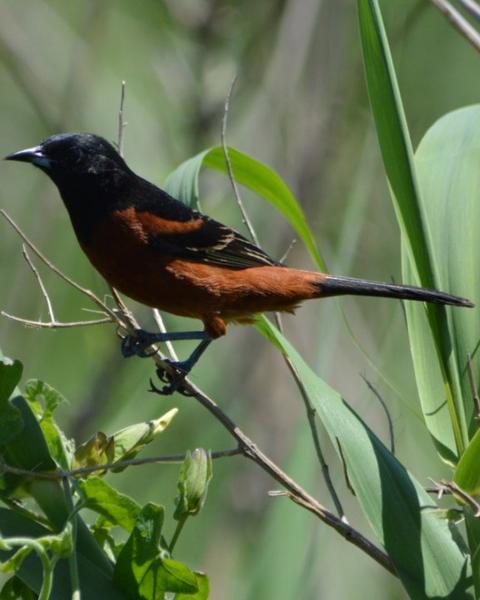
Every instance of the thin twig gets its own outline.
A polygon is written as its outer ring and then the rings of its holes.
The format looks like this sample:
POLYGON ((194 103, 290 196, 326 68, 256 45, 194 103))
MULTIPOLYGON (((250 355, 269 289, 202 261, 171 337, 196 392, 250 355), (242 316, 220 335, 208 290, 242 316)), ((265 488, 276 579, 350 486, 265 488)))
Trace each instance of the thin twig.
MULTIPOLYGON (((294 380, 300 392, 304 405, 314 445, 315 450, 321 469, 324 480, 338 515, 344 522, 348 523, 341 501, 337 493, 330 475, 329 467, 324 457, 320 442, 320 438, 316 418, 316 412, 310 401, 309 397, 301 379, 293 363, 288 356, 282 353, 282 357, 294 380)), ((283 327, 281 319, 281 314, 277 312, 275 315, 275 320, 278 328, 283 334, 283 327)))
MULTIPOLYGON (((168 333, 162 316, 158 309, 153 309, 154 318, 160 332, 163 333, 168 333)), ((171 358, 175 361, 178 361, 179 359, 173 344, 171 341, 166 341, 165 344, 169 353, 171 358)))
POLYGON ((111 323, 112 319, 108 316, 104 318, 84 321, 66 322, 61 322, 56 320, 51 300, 49 296, 45 285, 38 271, 34 265, 26 249, 25 244, 22 244, 22 254, 33 273, 41 290, 41 292, 46 302, 50 320, 47 322, 27 319, 10 314, 5 311, 1 311, 0 315, 6 318, 23 324, 28 327, 53 329, 79 327, 95 325, 107 323, 111 323))
POLYGON ((391 573, 397 575, 394 565, 388 556, 379 548, 359 532, 326 508, 321 504, 283 471, 257 447, 255 443, 232 421, 214 401, 191 382, 186 379, 184 386, 190 395, 209 411, 238 442, 244 456, 251 460, 278 482, 291 494, 291 499, 317 516, 326 524, 336 530, 342 537, 362 550, 391 573))
POLYGON ((339 439, 337 437, 336 439, 337 445, 342 464, 345 480, 346 485, 349 490, 353 496, 356 496, 355 490, 351 484, 350 479, 348 474, 348 470, 346 462, 344 456, 342 447, 339 439))
POLYGON ((474 517, 479 518, 480 516, 480 504, 469 494, 455 483, 456 482, 445 480, 441 480, 440 485, 451 492, 455 496, 463 502, 471 507, 474 513, 474 517))
POLYGON ((475 18, 479 20, 480 20, 480 5, 474 0, 459 0, 460 4, 475 18))
POLYGON ((253 226, 245 209, 235 178, 229 154, 226 135, 229 108, 231 96, 238 76, 235 76, 232 81, 225 101, 223 118, 222 118, 221 141, 229 178, 233 189, 237 204, 241 212, 242 220, 249 232, 251 238, 258 247, 259 245, 259 241, 253 226))
POLYGON ((119 154, 123 157, 124 143, 124 131, 128 123, 124 121, 124 112, 125 96, 126 82, 122 81, 121 85, 121 89, 120 104, 118 116, 118 131, 117 146, 119 154))
MULTIPOLYGON (((4 472, 27 477, 34 479, 51 480, 55 480, 64 479, 70 477, 76 477, 93 473, 126 468, 132 466, 141 466, 151 464, 175 464, 182 463, 186 457, 185 453, 141 458, 89 466, 68 470, 49 471, 49 472, 29 470, 14 467, 5 463, 0 463, 0 472, 4 472)), ((211 452, 211 458, 216 459, 235 456, 242 454, 242 450, 238 447, 231 449, 211 452)))
POLYGON ((290 253, 296 244, 298 239, 294 238, 290 243, 286 250, 282 256, 279 260, 279 264, 284 264, 288 257, 290 253))
POLYGON ((480 51, 480 35, 476 30, 450 3, 445 0, 430 0, 445 16, 454 28, 455 28, 474 46, 476 50, 480 51))
MULTIPOLYGON (((333 528, 345 539, 359 548, 390 572, 396 576, 395 568, 389 557, 378 547, 356 530, 328 510, 285 473, 258 448, 212 399, 195 386, 188 379, 182 384, 186 391, 211 413, 216 419, 232 436, 238 443, 240 453, 254 462, 277 481, 290 493, 293 500, 319 517, 324 523, 333 528)), ((2 209, 2 214, 26 243, 46 265, 70 285, 93 300, 98 305, 112 316, 115 321, 124 329, 133 331, 139 327, 134 315, 126 309, 122 316, 125 321, 121 321, 118 315, 110 309, 91 292, 78 284, 65 275, 34 246, 21 230, 2 209)), ((157 353, 150 357, 157 365, 166 368, 161 354, 157 353)), ((112 293, 118 305, 123 312, 125 305, 116 291, 112 288, 112 293)), ((36 477, 50 478, 58 476, 51 473, 36 473, 36 477)), ((14 472, 14 468, 4 464, 2 468, 14 472)), ((101 465, 100 470, 105 470, 111 465, 101 465)), ((139 459, 145 464, 148 459, 139 459)), ((119 462, 113 466, 119 468, 119 462)), ((26 474, 33 476, 30 472, 26 474)))
POLYGON ((475 419, 477 422, 477 426, 480 426, 480 397, 478 393, 478 389, 476 384, 475 375, 472 362, 472 357, 470 353, 467 356, 467 371, 473 400, 475 408, 475 419))
POLYGON ((49 314, 51 322, 57 322, 54 314, 53 307, 45 286, 41 277, 38 271, 33 263, 30 258, 27 251, 25 244, 22 244, 22 254, 27 263, 31 269, 38 283, 47 305, 48 314, 49 314))
MULTIPOLYGON (((345 539, 359 548, 392 574, 397 575, 394 565, 388 556, 367 538, 343 520, 328 510, 283 471, 255 445, 253 441, 248 437, 212 399, 186 379, 182 384, 188 394, 195 398, 230 434, 238 442, 238 448, 231 452, 239 453, 253 461, 263 470, 284 487, 291 500, 313 513, 325 523, 334 529, 345 539)), ((3 209, 1 213, 38 257, 67 283, 90 298, 116 322, 121 327, 129 332, 133 332, 140 327, 135 317, 128 309, 115 289, 111 288, 114 299, 119 309, 119 315, 113 311, 94 295, 91 291, 84 288, 65 275, 38 250, 3 209)), ((150 357, 157 365, 168 369, 169 365, 165 363, 161 354, 157 352, 150 357)), ((230 164, 229 175, 233 185, 234 179, 230 164)), ((98 469, 105 470, 111 465, 102 465, 98 469)), ((137 459, 143 462, 138 464, 146 464, 147 459, 137 459)), ((7 465, 3 465, 4 469, 13 469, 7 465)), ((51 473, 43 473, 42 476, 51 476, 51 473)), ((116 463, 113 468, 119 468, 120 463, 116 463)), ((228 105, 229 95, 226 105, 226 112, 228 112, 228 105)), ((226 129, 226 117, 222 131, 226 129)), ((225 157, 228 159, 228 149, 225 157)), ((316 427, 314 423, 314 432, 316 427)))
POLYGON ((36 328, 55 329, 61 329, 79 327, 96 325, 108 323, 112 323, 112 320, 109 316, 102 319, 89 320, 72 322, 63 322, 55 321, 45 322, 26 319, 10 314, 4 311, 0 311, 0 315, 6 318, 22 324, 28 327, 36 328))
POLYGON ((378 400, 385 412, 388 424, 390 443, 390 449, 392 454, 395 455, 395 443, 393 423, 388 407, 386 403, 380 394, 369 380, 365 376, 361 375, 362 378, 370 390, 378 400))
MULTIPOLYGON (((282 356, 295 381, 302 397, 305 407, 317 456, 321 467, 322 473, 324 479, 328 490, 339 516, 343 521, 348 522, 345 515, 341 502, 332 482, 329 471, 329 467, 324 458, 320 443, 319 435, 315 418, 315 411, 311 403, 301 380, 293 364, 287 355, 282 356)), ((222 122, 222 145, 227 166, 229 179, 238 205, 241 211, 244 221, 248 228, 252 239, 260 246, 256 232, 250 220, 247 212, 243 204, 239 190, 236 183, 228 152, 228 147, 226 141, 226 137, 228 114, 231 96, 236 80, 236 76, 232 82, 225 103, 224 115, 222 122)), ((281 332, 282 328, 281 318, 279 313, 275 313, 275 317, 277 325, 281 332)))
POLYGON ((0 209, 0 213, 7 221, 22 239, 25 243, 40 259, 45 264, 56 274, 69 285, 86 296, 96 304, 105 313, 115 322, 120 326, 125 326, 117 314, 113 311, 90 290, 81 286, 68 276, 65 274, 48 259, 33 243, 20 228, 4 209, 0 209))

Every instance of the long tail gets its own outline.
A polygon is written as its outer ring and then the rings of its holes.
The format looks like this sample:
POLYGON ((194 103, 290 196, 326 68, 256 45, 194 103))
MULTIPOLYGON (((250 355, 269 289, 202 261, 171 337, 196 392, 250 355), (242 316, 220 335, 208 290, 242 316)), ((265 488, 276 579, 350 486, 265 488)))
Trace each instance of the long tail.
POLYGON ((385 297, 427 302, 446 305, 450 305, 466 307, 474 307, 473 303, 466 299, 435 290, 411 286, 382 283, 360 279, 337 276, 328 276, 314 284, 319 290, 319 296, 353 295, 385 297))

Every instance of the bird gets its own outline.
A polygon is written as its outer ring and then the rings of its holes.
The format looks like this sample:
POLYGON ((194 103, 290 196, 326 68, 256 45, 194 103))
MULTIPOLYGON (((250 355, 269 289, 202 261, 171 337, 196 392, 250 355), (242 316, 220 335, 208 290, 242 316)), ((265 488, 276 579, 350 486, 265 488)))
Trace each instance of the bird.
POLYGON ((160 333, 152 333, 142 330, 124 338, 122 348, 123 356, 146 355, 145 349, 154 343, 172 340, 199 340, 198 344, 186 361, 170 361, 172 372, 159 369, 157 374, 166 384, 160 391, 166 394, 184 390, 183 380, 213 340, 225 335, 229 323, 252 323, 258 314, 270 311, 292 313, 304 300, 343 295, 375 296, 465 307, 474 306, 469 300, 440 291, 413 286, 379 282, 287 267, 277 261, 234 229, 188 206, 132 171, 114 146, 102 137, 89 133, 61 133, 49 137, 37 146, 11 153, 4 159, 30 163, 47 174, 56 186, 64 203, 80 246, 94 267, 111 286, 140 303, 177 315, 199 319, 203 324, 203 330, 160 333))

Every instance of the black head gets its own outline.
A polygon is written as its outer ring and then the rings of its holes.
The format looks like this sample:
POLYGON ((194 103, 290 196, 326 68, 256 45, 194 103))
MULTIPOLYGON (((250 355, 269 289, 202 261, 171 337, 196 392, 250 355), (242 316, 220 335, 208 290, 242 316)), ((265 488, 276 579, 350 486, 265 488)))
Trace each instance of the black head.
POLYGON ((87 179, 91 176, 106 174, 113 171, 128 169, 124 161, 113 146, 102 137, 88 133, 65 133, 51 136, 38 146, 15 152, 5 157, 5 160, 12 160, 31 163, 45 172, 59 185, 66 179, 75 180, 79 177, 87 179))

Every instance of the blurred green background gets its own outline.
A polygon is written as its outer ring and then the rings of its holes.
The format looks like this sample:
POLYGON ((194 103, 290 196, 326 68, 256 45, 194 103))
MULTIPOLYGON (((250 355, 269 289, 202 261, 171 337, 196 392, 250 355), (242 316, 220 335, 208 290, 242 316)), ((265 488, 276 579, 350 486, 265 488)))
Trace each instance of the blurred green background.
MULTIPOLYGON (((383 173, 365 90, 354 0, 221 1, 209 0, 130 1, 0 0, 0 153, 7 154, 60 131, 91 131, 115 141, 121 80, 127 81, 125 155, 132 169, 158 184, 184 159, 219 142, 224 101, 233 76, 239 75, 229 113, 228 142, 277 169, 297 195, 332 272, 381 280, 400 279, 399 236, 383 173)), ((405 597, 400 585, 374 562, 287 499, 266 496, 276 483, 243 458, 217 460, 206 506, 197 518, 190 521, 176 549, 178 558, 210 575, 213 600, 347 598, 395 599, 405 597)), ((99 429, 111 433, 126 425, 161 415, 175 405, 181 410, 170 428, 148 451, 158 455, 200 446, 217 450, 233 446, 232 441, 200 406, 184 397, 162 398, 146 393, 152 362, 120 358, 119 343, 109 326, 53 331, 28 329, 1 318, 0 345, 4 353, 25 362, 25 378, 40 377, 59 389, 69 400, 58 412, 63 428, 80 442, 99 429)), ((397 455, 422 482, 444 475, 420 415, 401 304, 387 300, 354 298, 341 301, 356 340, 349 334, 335 300, 312 302, 284 320, 286 333, 314 369, 341 393, 380 436, 388 442, 388 428, 382 409, 360 376, 370 379, 387 403, 393 419, 397 455)), ((280 355, 252 328, 231 327, 228 336, 215 343, 192 375, 269 455, 326 505, 331 506, 317 463, 301 399, 280 355)), ((445 112, 479 100, 478 56, 427 1, 381 2, 414 143, 445 112)), ((42 173, 24 165, 1 163, 1 205, 61 269, 102 296, 108 291, 78 247, 55 187, 42 173)), ((0 309, 31 319, 48 318, 40 292, 21 255, 21 242, 6 223, 0 223, 0 309)), ((178 466, 143 466, 108 479, 142 503, 151 500, 172 507, 178 466)), ((244 191, 244 199, 263 247, 279 259, 292 241, 293 232, 270 205, 244 191)), ((201 208, 216 218, 243 229, 227 177, 207 172, 202 177, 201 208)), ((95 308, 52 274, 42 269, 59 320, 75 320, 92 317, 83 310, 95 308)), ((325 451, 351 523, 372 536, 355 501, 346 488, 342 469, 325 439, 325 451)), ((313 267, 300 242, 287 257, 290 266, 313 267)), ((154 326, 150 311, 131 303, 146 328, 154 326)), ((166 316, 169 328, 185 328, 185 320, 166 316)), ((177 344, 177 350, 186 357, 189 346, 177 344)))

